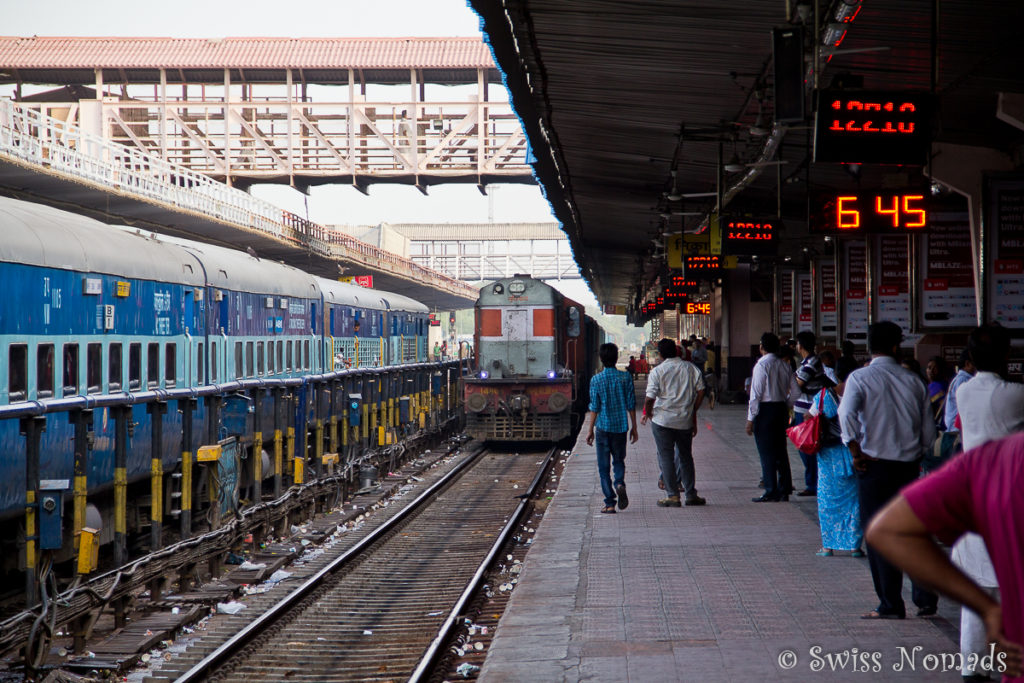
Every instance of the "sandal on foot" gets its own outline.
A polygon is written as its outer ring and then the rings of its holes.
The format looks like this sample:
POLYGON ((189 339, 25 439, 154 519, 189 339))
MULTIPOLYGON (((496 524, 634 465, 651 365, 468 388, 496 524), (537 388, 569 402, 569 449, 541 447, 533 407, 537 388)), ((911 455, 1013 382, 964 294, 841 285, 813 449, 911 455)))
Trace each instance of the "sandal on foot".
POLYGON ((665 490, 665 487, 663 478, 659 476, 658 484, 658 488, 661 490, 665 490))
POLYGON ((866 614, 860 616, 861 619, 873 620, 884 619, 888 620, 893 619, 902 619, 905 617, 898 614, 880 613, 876 610, 873 610, 866 614))
POLYGON ((616 510, 614 506, 606 506, 601 509, 601 514, 615 514, 616 510))
POLYGON ((815 553, 816 556, 823 557, 832 557, 834 554, 832 550, 827 548, 823 548, 815 553))
POLYGON ((856 558, 862 558, 866 556, 865 552, 859 548, 854 550, 851 553, 851 557, 856 558))

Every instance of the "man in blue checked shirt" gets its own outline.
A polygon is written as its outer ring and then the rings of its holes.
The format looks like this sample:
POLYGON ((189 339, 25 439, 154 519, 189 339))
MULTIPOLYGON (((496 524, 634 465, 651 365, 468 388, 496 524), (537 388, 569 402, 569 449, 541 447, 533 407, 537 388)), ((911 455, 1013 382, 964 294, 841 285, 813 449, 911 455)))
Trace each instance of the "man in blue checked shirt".
POLYGON ((615 366, 618 359, 618 347, 612 343, 604 343, 598 350, 604 369, 590 380, 588 419, 589 428, 586 439, 587 445, 594 445, 596 432, 596 450, 598 467, 605 505, 601 512, 605 514, 615 514, 617 501, 618 509, 624 509, 629 505, 624 480, 624 461, 626 452, 627 414, 629 418, 629 433, 630 443, 636 443, 638 439, 635 410, 635 394, 633 382, 629 373, 617 370, 615 366), (610 464, 613 471, 614 483, 609 473, 610 464))

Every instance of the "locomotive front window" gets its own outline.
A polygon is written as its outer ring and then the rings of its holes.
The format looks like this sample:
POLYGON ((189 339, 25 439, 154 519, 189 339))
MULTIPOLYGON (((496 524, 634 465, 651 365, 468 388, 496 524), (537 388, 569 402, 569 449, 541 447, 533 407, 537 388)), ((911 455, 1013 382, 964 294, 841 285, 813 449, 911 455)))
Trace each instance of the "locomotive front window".
POLYGON ((63 348, 63 395, 68 396, 77 394, 79 389, 79 381, 78 377, 79 365, 79 348, 78 344, 65 344, 63 348))
POLYGON ((173 388, 176 384, 176 343, 167 343, 165 347, 165 388, 173 388))
POLYGON ((87 390, 89 394, 100 393, 102 388, 102 343, 89 343, 87 346, 87 390))
POLYGON ((36 386, 38 398, 48 398, 54 396, 55 348, 53 344, 40 344, 37 348, 37 377, 36 386))
POLYGON ((115 392, 121 390, 123 379, 123 374, 122 355, 123 349, 121 343, 110 343, 108 350, 108 392, 115 392))
POLYGON ((129 346, 129 390, 138 390, 141 386, 141 343, 131 343, 129 346))
POLYGON ((160 379, 160 344, 156 342, 150 342, 147 347, 147 388, 155 388, 159 387, 160 379))
POLYGON ((25 400, 27 396, 27 383, 28 373, 27 360, 28 352, 26 344, 12 344, 9 348, 8 379, 8 397, 10 402, 21 401, 25 400))

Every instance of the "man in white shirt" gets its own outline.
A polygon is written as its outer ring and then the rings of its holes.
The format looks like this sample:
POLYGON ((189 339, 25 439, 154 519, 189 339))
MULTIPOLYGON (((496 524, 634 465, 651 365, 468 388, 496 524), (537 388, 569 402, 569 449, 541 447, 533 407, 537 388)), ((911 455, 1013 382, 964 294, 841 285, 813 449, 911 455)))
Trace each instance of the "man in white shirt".
MULTIPOLYGON (((900 489, 918 478, 921 456, 931 446, 935 436, 935 424, 926 387, 916 375, 902 367, 897 360, 902 339, 902 328, 889 321, 883 321, 869 326, 868 344, 873 359, 868 366, 854 371, 848 376, 838 415, 842 429, 842 440, 849 448, 857 474, 862 527, 866 528, 871 517, 899 493, 900 489)), ((903 573, 869 545, 867 553, 875 589, 879 599, 879 606, 862 617, 869 619, 903 619, 906 613, 902 595, 903 573)), ((937 612, 937 596, 913 583, 913 602, 918 606, 918 616, 931 616, 937 612)))
MULTIPOLYGON (((1006 381, 1001 377, 1006 374, 1010 349, 1010 337, 1007 329, 994 325, 983 325, 970 333, 967 349, 967 361, 977 373, 973 378, 969 376, 955 388, 951 385, 947 398, 947 426, 949 426, 949 404, 954 406, 953 420, 959 411, 964 452, 976 448, 991 440, 997 440, 1024 429, 1024 385, 1006 381)), ((957 566, 995 599, 999 600, 998 585, 994 568, 982 538, 975 533, 965 533, 953 546, 952 560, 957 566)), ((960 644, 964 662, 961 671, 965 680, 983 680, 987 674, 975 666, 980 659, 969 657, 973 653, 982 656, 988 649, 988 639, 984 622, 977 614, 966 607, 961 607, 960 644)), ((962 369, 956 379, 966 373, 962 369)))
POLYGON ((685 505, 690 506, 704 505, 707 501, 697 494, 692 449, 692 441, 696 428, 697 411, 703 399, 705 387, 701 371, 692 363, 678 358, 675 341, 666 338, 658 341, 658 351, 663 361, 649 372, 644 409, 641 424, 651 421, 664 485, 668 497, 657 502, 661 507, 681 507, 680 485, 685 493, 685 505))
POLYGON ((752 502, 774 502, 785 501, 793 490, 792 477, 788 454, 786 430, 789 419, 789 410, 800 393, 791 365, 781 353, 781 345, 777 336, 767 331, 761 336, 760 349, 761 357, 754 366, 750 387, 746 433, 754 437, 762 467, 762 480, 765 487, 764 493, 752 502))

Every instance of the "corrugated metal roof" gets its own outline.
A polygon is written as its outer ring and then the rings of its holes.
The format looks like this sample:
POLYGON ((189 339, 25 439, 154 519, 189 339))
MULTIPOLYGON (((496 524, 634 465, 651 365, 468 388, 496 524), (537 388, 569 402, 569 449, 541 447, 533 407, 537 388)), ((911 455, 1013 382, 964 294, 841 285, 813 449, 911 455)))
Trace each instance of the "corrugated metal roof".
MULTIPOLYGON (((469 0, 481 16, 537 159, 536 173, 573 246, 577 262, 601 303, 634 305, 636 296, 665 265, 653 257, 653 235, 694 229, 715 203, 714 197, 690 197, 668 205, 669 194, 715 192, 721 144, 726 158, 737 152, 741 161, 756 161, 766 140, 749 132, 758 115, 757 91, 764 93, 763 119, 771 124, 774 107, 771 30, 786 25, 785 8, 797 4, 766 0, 727 3, 719 0, 469 0)), ((907 0, 884 2, 865 0, 839 51, 820 70, 822 88, 843 71, 864 77, 864 88, 929 90, 934 75, 939 112, 934 140, 1005 151, 1020 145, 1020 132, 995 118, 997 93, 1024 91, 1020 68, 1019 35, 1024 6, 1019 0, 907 0), (932 44, 932 18, 935 10, 937 40, 932 44)), ((787 164, 759 175, 724 208, 728 212, 773 216, 779 204, 787 227, 786 242, 799 255, 798 240, 806 237, 807 188, 849 187, 850 177, 839 164, 814 164, 808 178, 812 138, 808 131, 793 131, 785 135, 778 158, 787 164)), ((895 168, 864 164, 861 172, 864 188, 888 183, 895 168)), ((822 21, 831 21, 834 2, 812 3, 822 9, 822 21)), ((739 174, 725 177, 725 190, 734 185, 739 174)))
POLYGON ((494 68, 490 50, 480 39, 464 37, 438 38, 247 38, 197 39, 131 37, 0 37, 0 69, 90 69, 97 68, 150 69, 154 68, 183 69, 210 68, 279 69, 283 68, 306 69, 461 69, 494 68))

